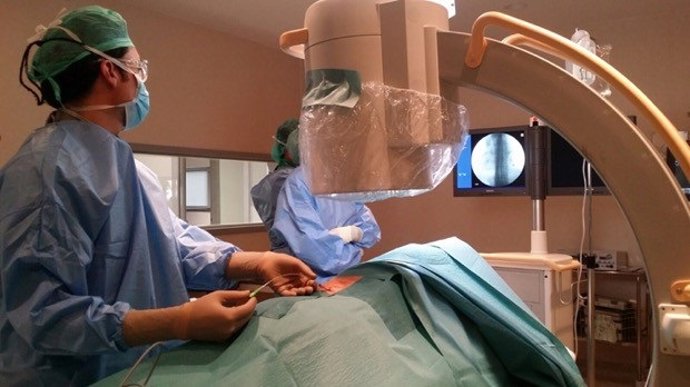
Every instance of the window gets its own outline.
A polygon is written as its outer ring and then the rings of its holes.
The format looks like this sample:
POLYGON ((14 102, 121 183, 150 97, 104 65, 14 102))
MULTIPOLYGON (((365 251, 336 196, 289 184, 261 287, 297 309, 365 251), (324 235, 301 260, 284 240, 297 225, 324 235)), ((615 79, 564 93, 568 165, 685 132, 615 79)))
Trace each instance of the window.
POLYGON ((207 169, 201 170, 188 170, 186 172, 186 207, 187 211, 194 209, 206 210, 210 210, 209 177, 209 172, 207 169))
MULTIPOLYGON (((253 206, 249 190, 274 168, 273 161, 224 158, 193 157, 148 153, 135 148, 134 156, 156 173, 168 200, 169 207, 181 218, 192 224, 200 226, 232 226, 261 224, 261 220, 253 206)), ((254 159, 262 158, 261 156, 249 155, 254 159)))

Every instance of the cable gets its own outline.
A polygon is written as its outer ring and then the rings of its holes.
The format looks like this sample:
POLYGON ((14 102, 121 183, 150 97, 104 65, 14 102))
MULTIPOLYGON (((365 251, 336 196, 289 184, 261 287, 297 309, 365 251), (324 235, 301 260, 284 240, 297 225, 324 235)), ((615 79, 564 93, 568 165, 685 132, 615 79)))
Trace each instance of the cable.
POLYGON ((591 179, 591 167, 586 159, 583 159, 582 167, 583 189, 581 216, 581 223, 582 231, 578 255, 578 259, 580 263, 578 270, 576 285, 577 285, 577 306, 575 309, 573 324, 574 342, 574 351, 577 356, 578 351, 577 330, 577 324, 581 303, 588 299, 591 295, 583 297, 580 286, 582 282, 583 271, 582 266, 582 259, 584 252, 585 238, 588 238, 588 249, 591 254, 591 196, 592 192, 591 179))
POLYGON ((143 383, 144 384, 134 383, 126 383, 136 369, 142 362, 151 351, 158 346, 162 345, 165 342, 158 341, 149 346, 142 354, 131 368, 122 381, 119 387, 144 387, 146 386, 156 367, 162 352, 163 351, 159 351, 143 383))
POLYGON ((589 199, 587 203, 588 212, 587 225, 588 247, 588 254, 591 255, 592 253, 592 199, 593 189, 591 181, 591 163, 585 159, 583 159, 583 168, 585 169, 584 178, 584 184, 585 192, 589 199))
MULTIPOLYGON (((159 341, 149 346, 142 354, 131 368, 124 378, 119 387, 144 387, 146 386, 156 367, 162 352, 158 353, 145 380, 144 380, 143 384, 135 383, 126 383, 134 372, 150 352, 158 346, 162 345, 165 342, 159 341)), ((251 292, 249 296, 254 297, 264 288, 269 285, 275 280, 279 278, 292 277, 302 275, 299 273, 288 273, 286 274, 278 275, 251 292)))
POLYGON ((286 274, 279 275, 275 277, 274 277, 256 289, 252 291, 249 295, 250 298, 256 296, 261 290, 267 286, 268 286, 275 280, 279 278, 301 276, 301 274, 299 273, 288 273, 286 274))

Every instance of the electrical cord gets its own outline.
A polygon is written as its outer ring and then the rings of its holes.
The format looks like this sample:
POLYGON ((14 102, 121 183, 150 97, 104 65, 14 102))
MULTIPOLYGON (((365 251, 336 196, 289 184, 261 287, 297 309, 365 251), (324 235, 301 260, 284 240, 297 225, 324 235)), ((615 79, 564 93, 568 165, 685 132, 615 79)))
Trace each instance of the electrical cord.
MULTIPOLYGON (((155 369, 156 368, 162 352, 158 353, 145 380, 144 380, 143 384, 137 383, 127 383, 130 377, 151 351, 165 342, 159 341, 150 345, 141 355, 125 376, 120 385, 120 387, 145 387, 150 379, 155 369)), ((264 288, 269 285, 275 280, 281 278, 298 276, 302 275, 299 273, 288 273, 286 274, 278 275, 251 292, 249 296, 254 297, 264 288)))
POLYGON ((163 344, 165 342, 159 341, 150 345, 142 354, 131 368, 122 381, 119 387, 144 387, 146 386, 156 367, 160 358, 162 351, 158 353, 143 383, 144 384, 136 383, 127 383, 130 377, 151 351, 157 347, 163 344))
MULTIPOLYGON (((164 343, 161 340, 150 345, 142 354, 128 372, 120 384, 120 387, 145 387, 150 379, 155 369, 156 368, 162 352, 158 353, 143 383, 144 384, 136 383, 127 383, 127 382, 134 372, 152 350, 164 343)), ((288 273, 286 274, 278 275, 251 292, 249 296, 254 297, 264 288, 270 285, 275 280, 281 278, 298 276, 302 275, 299 273, 288 273)))
POLYGON ((253 290, 249 295, 250 298, 255 296, 263 289, 268 286, 275 280, 281 278, 290 277, 301 276, 301 274, 299 273, 288 273, 286 274, 279 275, 275 277, 274 277, 259 287, 253 290))
POLYGON ((582 261, 584 250, 585 238, 589 238, 589 248, 591 253, 591 196, 592 192, 591 179, 591 169, 587 160, 583 159, 582 167, 583 187, 583 191, 581 217, 581 223, 582 231, 578 255, 578 259, 580 263, 578 270, 576 285, 577 285, 577 307, 575 308, 573 324, 574 342, 574 351, 577 356, 578 352, 577 329, 577 324, 580 307, 591 295, 584 297, 581 290, 582 276, 583 276, 582 261), (589 213, 586 211, 589 207, 589 213))

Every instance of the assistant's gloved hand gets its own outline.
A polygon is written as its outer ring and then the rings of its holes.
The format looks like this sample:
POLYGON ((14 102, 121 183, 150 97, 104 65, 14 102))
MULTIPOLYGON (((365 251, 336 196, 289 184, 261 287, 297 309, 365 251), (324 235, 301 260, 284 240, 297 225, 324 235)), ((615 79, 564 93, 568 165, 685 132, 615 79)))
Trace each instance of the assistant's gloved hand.
POLYGON ((334 228, 329 230, 329 234, 338 236, 346 243, 357 242, 361 240, 363 236, 363 231, 359 227, 352 225, 346 226, 334 228))
POLYGON ((249 291, 238 291, 222 290, 210 293, 194 301, 188 302, 180 306, 179 318, 175 326, 175 334, 176 338, 206 341, 224 341, 230 337, 250 320, 256 307, 256 298, 249 298, 249 291))

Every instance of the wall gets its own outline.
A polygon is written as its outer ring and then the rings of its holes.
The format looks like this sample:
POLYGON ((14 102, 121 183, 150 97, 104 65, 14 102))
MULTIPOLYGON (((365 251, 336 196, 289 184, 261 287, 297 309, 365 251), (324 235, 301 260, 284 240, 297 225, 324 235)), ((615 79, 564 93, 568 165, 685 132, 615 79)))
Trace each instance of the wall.
MULTIPOLYGON (((271 49, 147 11, 111 1, 101 1, 104 6, 114 5, 128 19, 131 34, 143 56, 150 60, 151 76, 147 84, 152 95, 152 113, 143 126, 124 137, 134 142, 247 152, 267 153, 275 127, 286 117, 297 115, 302 91, 302 63, 271 49)), ((531 201, 527 198, 453 198, 452 180, 449 176, 435 191, 415 198, 393 200, 370 204, 383 231, 383 240, 365 254, 369 258, 406 243, 425 242, 451 236, 461 237, 480 251, 524 251, 529 249, 529 232, 531 228, 531 201)), ((642 89, 679 128, 687 129, 690 97, 690 52, 687 48, 690 10, 689 6, 672 14, 628 16, 593 24, 578 19, 567 25, 554 25, 545 19, 539 23, 565 36, 570 36, 576 27, 587 29, 602 41, 612 43, 611 63, 642 89)), ((53 1, 49 7, 44 0, 0 2, 0 45, 3 53, 0 57, 0 165, 6 161, 32 129, 41 125, 48 111, 34 106, 31 96, 18 85, 16 78, 20 59, 26 41, 37 23, 49 23, 62 5, 71 8, 85 1, 53 1)), ((595 197, 593 201, 592 245, 594 249, 618 249, 630 252, 632 262, 641 263, 636 242, 621 211, 612 197, 595 197)), ((546 200, 546 220, 551 251, 576 251, 580 244, 581 199, 576 197, 551 197, 546 200)), ((493 97, 463 89, 473 128, 526 124, 529 114, 493 97)), ((269 245, 264 231, 220 235, 248 250, 263 249, 269 245)), ((636 114, 615 90, 611 100, 627 113, 636 114)), ((611 152, 626 152, 612 144, 611 152)), ((644 130, 648 125, 641 117, 639 124, 644 130)))
POLYGON ((229 241, 245 251, 261 251, 268 250, 270 243, 268 239, 268 235, 263 226, 258 226, 256 227, 252 227, 229 230, 228 229, 210 230, 211 234, 220 239, 229 241))

